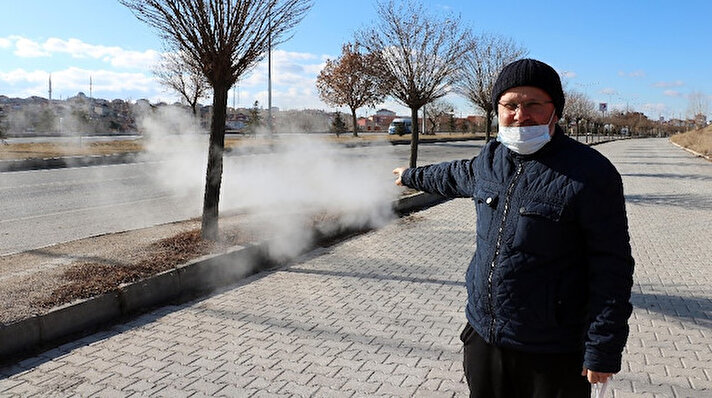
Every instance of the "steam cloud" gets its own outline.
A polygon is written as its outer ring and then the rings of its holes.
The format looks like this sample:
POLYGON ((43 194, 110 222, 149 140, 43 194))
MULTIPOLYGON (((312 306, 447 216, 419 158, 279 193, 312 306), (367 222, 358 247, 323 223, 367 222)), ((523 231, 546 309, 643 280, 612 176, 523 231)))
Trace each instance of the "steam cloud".
MULTIPOLYGON (((220 204, 221 211, 239 210, 256 219, 260 228, 259 235, 271 237, 270 254, 279 260, 297 255, 312 242, 312 220, 318 216, 327 215, 340 227, 379 227, 393 218, 391 204, 400 190, 393 184, 390 172, 393 166, 390 146, 378 146, 366 152, 342 147, 308 135, 284 135, 279 137, 272 151, 266 154, 246 149, 236 149, 237 156, 225 155, 220 204)), ((157 160, 154 173, 157 182, 178 194, 192 197, 185 205, 194 206, 198 215, 202 202, 207 154, 208 139, 190 113, 171 107, 165 107, 145 115, 139 123, 146 137, 148 158, 157 160)))

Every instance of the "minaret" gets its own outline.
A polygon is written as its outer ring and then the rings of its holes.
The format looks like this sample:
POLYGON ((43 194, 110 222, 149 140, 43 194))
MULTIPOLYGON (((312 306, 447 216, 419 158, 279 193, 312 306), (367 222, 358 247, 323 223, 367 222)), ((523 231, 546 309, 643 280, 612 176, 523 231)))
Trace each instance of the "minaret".
POLYGON ((48 91, 48 98, 51 102, 52 98, 52 86, 51 73, 49 74, 48 91))
POLYGON ((93 85, 92 81, 92 77, 90 74, 89 83, 90 87, 89 88, 89 94, 90 92, 89 98, 92 98, 92 91, 93 85))

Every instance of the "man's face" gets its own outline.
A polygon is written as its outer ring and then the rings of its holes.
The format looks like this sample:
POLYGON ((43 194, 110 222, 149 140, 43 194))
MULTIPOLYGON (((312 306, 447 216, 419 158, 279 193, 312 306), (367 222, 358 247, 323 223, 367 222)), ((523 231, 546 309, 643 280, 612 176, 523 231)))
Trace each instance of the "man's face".
POLYGON ((543 90, 536 87, 528 86, 520 86, 506 90, 500 98, 498 102, 498 120, 500 125, 505 126, 528 126, 550 124, 550 133, 554 131, 553 127, 559 118, 555 115, 555 106, 551 101, 551 97, 543 90))

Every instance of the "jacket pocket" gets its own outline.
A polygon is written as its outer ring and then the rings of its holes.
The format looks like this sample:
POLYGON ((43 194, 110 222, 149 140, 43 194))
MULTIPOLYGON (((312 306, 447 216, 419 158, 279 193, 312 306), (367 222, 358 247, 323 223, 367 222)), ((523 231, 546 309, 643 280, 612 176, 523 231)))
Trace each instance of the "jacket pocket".
POLYGON ((562 218, 564 211, 563 204, 535 199, 532 199, 521 206, 518 210, 519 215, 512 244, 513 248, 523 252, 547 256, 551 256, 571 250, 566 245, 566 237, 569 229, 566 222, 562 218))
POLYGON ((487 237, 494 222, 497 207, 499 200, 499 196, 496 190, 484 188, 478 188, 473 198, 475 203, 477 214, 476 230, 478 235, 483 238, 487 237))

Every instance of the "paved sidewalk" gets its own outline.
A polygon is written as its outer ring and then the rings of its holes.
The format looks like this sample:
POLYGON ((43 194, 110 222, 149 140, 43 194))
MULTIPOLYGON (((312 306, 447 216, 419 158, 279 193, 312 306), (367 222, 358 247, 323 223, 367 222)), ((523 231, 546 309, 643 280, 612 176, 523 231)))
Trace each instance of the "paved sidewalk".
MULTIPOLYGON (((63 346, 0 371, 0 396, 227 396, 246 397, 321 396, 458 397, 468 395, 461 368, 461 346, 457 335, 464 323, 464 271, 473 250, 474 211, 471 201, 461 198, 396 221, 380 229, 304 257, 287 268, 256 276, 230 289, 199 301, 160 309, 112 329, 63 346)), ((712 243, 712 164, 692 156, 659 138, 604 144, 596 147, 614 162, 624 178, 636 269, 630 337, 622 371, 612 382, 614 397, 712 397, 712 264, 709 253, 712 243)))
POLYGON ((637 261, 632 298, 634 310, 630 323, 631 332, 624 356, 623 372, 614 379, 615 397, 712 397, 712 247, 712 163, 695 157, 672 145, 666 139, 636 140, 597 147, 616 165, 623 177, 634 257, 637 261))

